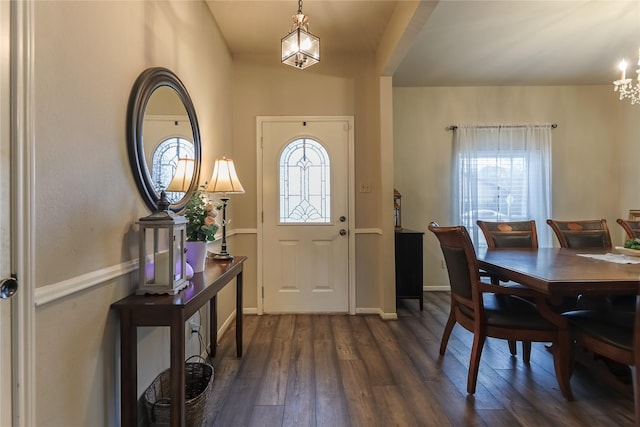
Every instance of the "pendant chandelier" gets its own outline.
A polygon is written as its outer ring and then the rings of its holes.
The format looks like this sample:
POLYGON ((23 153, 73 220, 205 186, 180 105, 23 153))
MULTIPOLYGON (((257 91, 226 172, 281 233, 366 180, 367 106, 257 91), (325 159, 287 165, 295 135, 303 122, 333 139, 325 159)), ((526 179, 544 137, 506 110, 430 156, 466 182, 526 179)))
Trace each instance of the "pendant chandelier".
POLYGON ((635 71, 638 75, 637 79, 634 83, 632 78, 626 78, 626 72, 627 64, 625 60, 622 60, 619 66, 621 73, 621 78, 613 82, 615 91, 619 92, 619 100, 627 99, 626 98, 630 100, 632 105, 640 103, 640 48, 639 50, 638 69, 635 71))
POLYGON ((309 32, 308 27, 308 17, 303 14, 302 9, 302 0, 298 0, 298 13, 292 17, 293 23, 289 34, 281 39, 281 62, 299 69, 303 69, 320 62, 320 39, 309 32))
MULTIPOLYGON (((637 63, 638 69, 636 70, 637 76, 635 84, 631 78, 627 78, 626 73, 627 63, 624 59, 620 62, 619 67, 621 74, 620 79, 613 82, 615 91, 619 93, 619 100, 629 99, 632 105, 640 104, 640 48, 638 54, 638 61, 637 63)), ((640 5, 638 11, 638 22, 640 26, 640 5)))

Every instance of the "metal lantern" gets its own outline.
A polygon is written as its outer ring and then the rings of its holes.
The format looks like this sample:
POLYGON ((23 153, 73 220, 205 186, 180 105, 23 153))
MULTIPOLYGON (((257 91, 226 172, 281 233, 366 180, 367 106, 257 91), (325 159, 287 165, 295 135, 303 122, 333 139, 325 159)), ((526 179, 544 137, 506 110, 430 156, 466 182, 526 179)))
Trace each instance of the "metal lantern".
POLYGON ((163 190, 158 204, 158 211, 139 219, 139 286, 136 294, 175 294, 187 286, 189 282, 186 277, 186 258, 185 251, 187 218, 180 216, 169 210, 169 203, 163 190))
POLYGON ((308 17, 302 13, 302 0, 299 1, 297 14, 292 16, 292 26, 290 32, 286 36, 281 39, 281 62, 299 69, 303 69, 320 62, 320 39, 309 32, 308 23, 308 17))

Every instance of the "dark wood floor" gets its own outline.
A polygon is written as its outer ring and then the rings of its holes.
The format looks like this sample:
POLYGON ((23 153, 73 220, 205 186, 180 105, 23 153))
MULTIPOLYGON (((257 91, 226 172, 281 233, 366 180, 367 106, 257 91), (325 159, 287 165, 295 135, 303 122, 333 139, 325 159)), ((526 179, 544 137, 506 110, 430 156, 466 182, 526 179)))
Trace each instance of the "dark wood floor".
POLYGON ((438 357, 439 342, 448 311, 448 292, 427 292, 425 296, 424 312, 419 311, 417 301, 403 301, 398 309, 399 321, 383 321, 376 315, 281 315, 245 316, 244 343, 245 354, 240 360, 235 357, 234 329, 227 331, 219 344, 217 357, 211 360, 216 370, 209 426, 296 426, 528 426, 618 426, 633 425, 633 405, 631 399, 596 378, 585 368, 577 366, 571 380, 576 401, 567 402, 560 393, 553 371, 552 358, 542 344, 533 344, 530 366, 510 355, 506 342, 488 338, 483 351, 476 395, 468 396, 466 392, 467 370, 472 335, 459 326, 455 326, 445 357, 438 357))

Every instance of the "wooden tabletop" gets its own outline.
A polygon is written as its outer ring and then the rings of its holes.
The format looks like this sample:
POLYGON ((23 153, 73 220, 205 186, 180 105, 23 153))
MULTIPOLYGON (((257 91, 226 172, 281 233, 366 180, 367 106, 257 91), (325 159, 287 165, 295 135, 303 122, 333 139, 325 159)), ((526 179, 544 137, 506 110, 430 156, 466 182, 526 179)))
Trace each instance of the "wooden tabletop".
POLYGON ((112 308, 117 309, 121 309, 134 306, 145 307, 154 306, 173 307, 177 309, 181 309, 188 305, 198 306, 204 304, 210 297, 211 293, 216 293, 228 282, 230 278, 238 274, 237 271, 242 268, 242 264, 246 261, 247 256, 237 256, 231 261, 207 260, 204 271, 199 273, 195 273, 190 280, 190 284, 183 290, 174 295, 165 294, 153 295, 140 295, 132 294, 112 304, 112 308))
POLYGON ((622 264, 580 256, 576 254, 596 254, 615 253, 615 249, 609 250, 569 249, 565 248, 541 248, 539 249, 480 249, 477 254, 480 268, 498 276, 504 280, 511 280, 548 295, 605 294, 637 294, 640 284, 640 264, 622 264))

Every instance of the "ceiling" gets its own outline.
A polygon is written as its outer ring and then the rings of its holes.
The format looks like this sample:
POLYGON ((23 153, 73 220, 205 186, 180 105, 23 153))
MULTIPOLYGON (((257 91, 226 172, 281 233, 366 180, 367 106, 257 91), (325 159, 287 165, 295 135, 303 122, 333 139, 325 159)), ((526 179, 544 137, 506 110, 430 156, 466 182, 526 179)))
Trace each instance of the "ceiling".
MULTIPOLYGON (((638 1, 607 0, 597 1, 572 0, 568 1, 525 1, 443 0, 439 2, 424 2, 435 6, 421 28, 409 28, 408 33, 412 43, 393 74, 393 86, 444 86, 609 84, 620 74, 616 66, 624 56, 631 65, 628 74, 634 74, 640 40, 640 5, 638 1)), ((370 0, 308 0, 303 3, 303 12, 309 17, 309 31, 320 37, 322 58, 348 53, 375 52, 398 2, 370 0)), ((279 40, 290 31, 291 17, 297 11, 298 1, 246 0, 206 0, 233 55, 264 54, 279 57, 279 40)))

